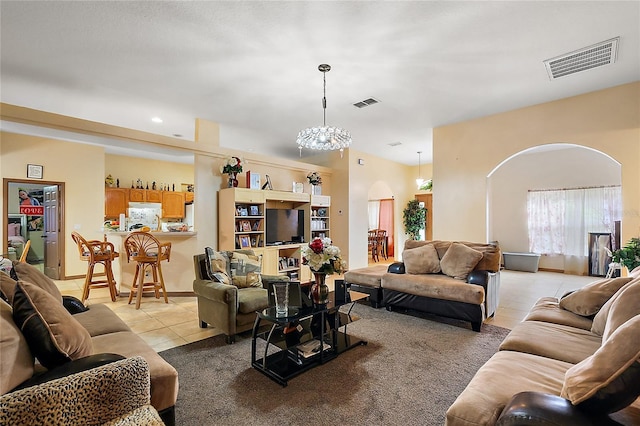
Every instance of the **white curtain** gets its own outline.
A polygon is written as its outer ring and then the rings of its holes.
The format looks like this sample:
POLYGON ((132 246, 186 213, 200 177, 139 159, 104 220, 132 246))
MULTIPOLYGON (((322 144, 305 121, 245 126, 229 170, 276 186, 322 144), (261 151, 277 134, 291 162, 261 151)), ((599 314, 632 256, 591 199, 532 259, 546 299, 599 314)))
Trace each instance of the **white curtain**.
POLYGON ((379 227, 380 200, 372 200, 368 202, 368 230, 374 229, 378 229, 379 227))
POLYGON ((528 194, 528 222, 530 251, 537 253, 565 256, 565 271, 572 273, 584 273, 587 269, 589 246, 588 233, 615 233, 615 221, 621 220, 621 188, 617 186, 579 189, 531 191, 528 194))

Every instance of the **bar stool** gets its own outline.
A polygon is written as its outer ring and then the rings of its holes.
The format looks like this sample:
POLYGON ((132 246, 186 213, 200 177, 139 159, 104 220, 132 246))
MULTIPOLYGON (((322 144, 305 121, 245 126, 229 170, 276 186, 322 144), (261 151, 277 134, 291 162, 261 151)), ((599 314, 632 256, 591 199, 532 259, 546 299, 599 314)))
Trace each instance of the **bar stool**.
POLYGON ((168 299, 161 268, 161 261, 170 261, 171 246, 171 242, 160 243, 154 236, 149 233, 136 231, 129 234, 125 240, 124 244, 127 254, 127 261, 132 260, 136 262, 136 269, 128 301, 129 305, 133 298, 134 293, 136 293, 136 309, 140 308, 142 293, 145 291, 154 291, 157 300, 160 296, 159 291, 162 291, 165 303, 168 303, 168 299), (145 273, 151 269, 153 281, 145 282, 145 273))
POLYGON ((94 240, 87 240, 78 233, 74 231, 71 235, 78 248, 80 259, 88 262, 88 268, 85 280, 82 297, 82 304, 88 299, 90 289, 97 288, 109 288, 111 300, 115 302, 117 294, 116 283, 113 275, 112 266, 112 262, 120 255, 115 250, 114 245, 106 240, 106 235, 104 241, 94 240), (94 279, 94 269, 97 264, 103 264, 106 279, 102 280, 94 279))

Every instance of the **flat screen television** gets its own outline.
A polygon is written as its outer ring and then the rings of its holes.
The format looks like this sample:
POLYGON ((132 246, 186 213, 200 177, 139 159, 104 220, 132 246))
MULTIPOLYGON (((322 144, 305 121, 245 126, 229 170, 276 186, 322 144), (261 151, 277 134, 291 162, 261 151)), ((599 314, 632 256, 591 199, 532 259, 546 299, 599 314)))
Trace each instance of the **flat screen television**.
POLYGON ((298 209, 266 209, 266 245, 273 245, 291 242, 304 242, 305 220, 305 211, 298 209))

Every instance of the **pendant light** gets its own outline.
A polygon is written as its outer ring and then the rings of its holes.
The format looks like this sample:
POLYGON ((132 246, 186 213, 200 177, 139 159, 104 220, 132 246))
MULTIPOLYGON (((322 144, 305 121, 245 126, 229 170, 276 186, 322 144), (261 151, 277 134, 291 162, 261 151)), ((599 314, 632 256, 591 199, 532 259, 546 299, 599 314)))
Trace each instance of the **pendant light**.
POLYGON ((421 175, 421 152, 423 151, 418 151, 419 161, 419 165, 418 178, 416 179, 416 183, 419 190, 420 189, 424 183, 424 180, 421 175))

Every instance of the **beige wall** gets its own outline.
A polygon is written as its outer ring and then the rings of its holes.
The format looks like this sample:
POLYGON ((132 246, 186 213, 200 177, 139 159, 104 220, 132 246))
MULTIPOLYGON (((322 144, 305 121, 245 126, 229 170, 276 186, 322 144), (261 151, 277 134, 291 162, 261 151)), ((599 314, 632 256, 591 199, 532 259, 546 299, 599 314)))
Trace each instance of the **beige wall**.
POLYGON ((487 176, 503 161, 515 154, 531 147, 554 143, 569 143, 592 148, 608 155, 621 164, 622 170, 623 205, 622 237, 624 241, 640 234, 640 81, 621 86, 456 124, 434 129, 434 197, 434 238, 484 241, 488 240, 487 225, 487 176))
POLYGON ((194 166, 190 164, 177 163, 171 162, 154 160, 125 156, 105 154, 105 178, 109 173, 115 179, 120 179, 120 187, 125 188, 131 188, 132 182, 135 184, 136 179, 141 179, 145 188, 147 184, 152 190, 152 184, 155 180, 158 190, 161 183, 168 184, 171 190, 175 184, 175 191, 182 191, 181 183, 194 183, 194 166))

